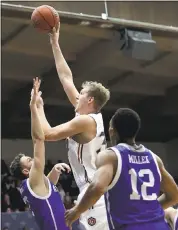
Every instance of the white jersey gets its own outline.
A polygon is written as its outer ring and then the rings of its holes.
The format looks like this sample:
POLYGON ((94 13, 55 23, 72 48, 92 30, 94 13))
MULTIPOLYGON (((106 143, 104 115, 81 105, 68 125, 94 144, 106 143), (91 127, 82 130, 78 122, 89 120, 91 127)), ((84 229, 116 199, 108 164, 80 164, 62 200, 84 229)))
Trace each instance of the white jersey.
POLYGON ((68 138, 68 156, 69 160, 74 176, 76 182, 81 193, 84 188, 88 187, 89 183, 92 181, 95 171, 96 173, 96 168, 95 163, 96 157, 99 152, 106 149, 106 141, 104 132, 104 128, 102 115, 103 114, 99 113, 97 114, 87 114, 90 116, 95 120, 97 126, 97 130, 95 138, 93 139, 88 143, 84 144, 80 144, 75 141, 71 138, 68 138))
MULTIPOLYGON (((81 200, 85 192, 93 178, 96 171, 95 161, 98 153, 101 151, 106 149, 106 141, 104 131, 103 119, 101 113, 96 114, 87 114, 95 120, 97 129, 96 136, 88 143, 84 144, 80 144, 75 141, 71 138, 68 138, 68 156, 75 180, 79 188, 80 192, 76 202, 77 204, 81 200)), ((86 230, 109 230, 104 196, 101 197, 95 204, 92 208, 81 214, 79 221, 81 226, 86 230)))

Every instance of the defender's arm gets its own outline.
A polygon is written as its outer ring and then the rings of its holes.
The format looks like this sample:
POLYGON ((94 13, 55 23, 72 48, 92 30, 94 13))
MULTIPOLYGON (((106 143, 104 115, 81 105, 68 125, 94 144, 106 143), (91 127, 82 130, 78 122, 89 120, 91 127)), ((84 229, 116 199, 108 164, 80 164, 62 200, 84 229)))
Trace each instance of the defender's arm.
POLYGON ((44 139, 44 135, 40 122, 36 105, 31 105, 31 129, 32 137, 34 144, 34 159, 31 170, 30 169, 29 180, 30 184, 33 189, 36 185, 38 185, 44 182, 44 175, 45 157, 45 152, 44 139))
POLYGON ((40 83, 42 82, 37 78, 35 79, 33 79, 33 88, 31 96, 30 106, 31 112, 31 133, 34 145, 34 160, 32 166, 30 170, 29 177, 30 187, 31 185, 32 189, 36 186, 40 184, 43 184, 44 186, 44 176, 45 156, 45 149, 44 142, 45 136, 44 138, 44 133, 41 126, 36 103, 38 98, 40 83))

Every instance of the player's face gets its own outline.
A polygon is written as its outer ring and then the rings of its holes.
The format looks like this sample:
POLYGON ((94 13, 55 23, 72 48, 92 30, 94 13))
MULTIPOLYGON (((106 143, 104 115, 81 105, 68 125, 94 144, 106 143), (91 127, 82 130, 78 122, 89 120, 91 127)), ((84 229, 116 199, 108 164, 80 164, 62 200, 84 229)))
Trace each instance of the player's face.
POLYGON ((20 163, 22 168, 22 172, 27 176, 29 175, 30 170, 32 166, 33 160, 31 157, 27 156, 23 156, 20 160, 20 163))
POLYGON ((86 113, 88 109, 89 104, 91 104, 94 100, 94 98, 90 96, 88 96, 88 89, 87 87, 83 89, 82 89, 77 99, 77 103, 75 111, 79 113, 80 114, 86 114, 86 113))
POLYGON ((110 140, 112 145, 116 145, 118 141, 118 139, 119 139, 117 134, 114 129, 112 124, 112 120, 111 118, 109 125, 109 134, 110 140))

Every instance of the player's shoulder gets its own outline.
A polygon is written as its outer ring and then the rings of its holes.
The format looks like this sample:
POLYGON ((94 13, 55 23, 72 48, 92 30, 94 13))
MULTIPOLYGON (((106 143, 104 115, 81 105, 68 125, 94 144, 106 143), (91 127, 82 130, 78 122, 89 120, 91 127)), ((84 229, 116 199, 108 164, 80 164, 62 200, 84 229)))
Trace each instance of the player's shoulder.
POLYGON ((153 157, 156 161, 158 164, 159 168, 162 168, 163 166, 163 162, 159 156, 150 150, 150 154, 151 153, 153 157))
POLYGON ((91 122, 92 120, 92 118, 88 115, 83 114, 85 115, 81 115, 75 116, 72 120, 73 122, 77 122, 81 123, 82 121, 83 124, 87 122, 91 122))
POLYGON ((85 115, 79 115, 75 117, 74 117, 72 121, 77 124, 81 126, 88 126, 95 125, 96 122, 95 121, 91 116, 87 114, 88 115, 83 114, 85 115))
POLYGON ((112 147, 108 147, 108 148, 100 152, 99 152, 98 156, 103 158, 104 159, 115 159, 116 157, 116 153, 112 147))
POLYGON ((98 153, 97 158, 96 164, 97 166, 109 163, 110 162, 114 162, 117 158, 116 154, 112 149, 108 148, 98 153))

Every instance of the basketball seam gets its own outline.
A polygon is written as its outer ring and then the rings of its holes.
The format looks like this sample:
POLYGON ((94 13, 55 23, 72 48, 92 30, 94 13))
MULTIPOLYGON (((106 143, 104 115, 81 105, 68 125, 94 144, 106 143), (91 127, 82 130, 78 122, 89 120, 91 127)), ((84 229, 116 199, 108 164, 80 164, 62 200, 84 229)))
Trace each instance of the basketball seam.
MULTIPOLYGON (((43 15, 38 9, 37 11, 48 25, 51 29, 53 28, 48 22, 43 15)), ((48 7, 48 9, 49 9, 49 8, 48 7)), ((47 29, 46 28, 46 30, 47 30, 47 29)))
POLYGON ((55 26, 55 18, 53 13, 51 9, 52 8, 50 8, 47 6, 46 6, 50 11, 52 15, 54 23, 55 26))

